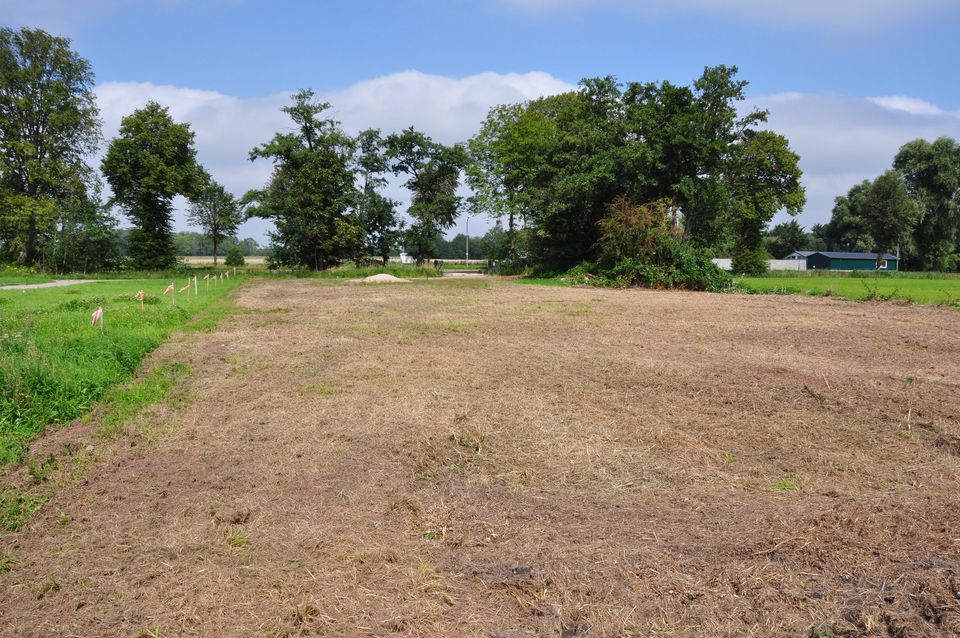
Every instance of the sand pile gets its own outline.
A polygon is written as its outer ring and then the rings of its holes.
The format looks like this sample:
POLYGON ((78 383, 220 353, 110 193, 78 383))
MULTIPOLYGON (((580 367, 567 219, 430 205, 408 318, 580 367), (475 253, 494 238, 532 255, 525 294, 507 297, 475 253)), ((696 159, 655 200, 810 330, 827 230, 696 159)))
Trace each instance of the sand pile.
POLYGON ((380 273, 375 275, 369 276, 363 279, 363 283, 409 283, 410 280, 397 277, 393 275, 385 273, 380 273))

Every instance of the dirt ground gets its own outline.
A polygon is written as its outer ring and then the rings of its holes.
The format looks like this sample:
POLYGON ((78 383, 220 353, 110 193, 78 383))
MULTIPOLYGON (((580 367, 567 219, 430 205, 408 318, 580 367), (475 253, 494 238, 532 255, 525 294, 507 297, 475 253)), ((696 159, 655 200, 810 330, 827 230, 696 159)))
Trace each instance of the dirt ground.
POLYGON ((16 561, 0 579, 0 636, 486 636, 490 638, 636 636, 959 636, 960 620, 960 317, 956 310, 815 298, 535 287, 487 280, 443 280, 396 286, 369 286, 299 280, 248 283, 239 294, 239 307, 215 332, 180 336, 156 351, 146 367, 184 360, 193 372, 168 405, 141 418, 141 432, 110 446, 94 437, 95 424, 62 429, 34 446, 36 458, 95 445, 81 478, 66 482, 23 532, 1 536, 0 550, 16 561))

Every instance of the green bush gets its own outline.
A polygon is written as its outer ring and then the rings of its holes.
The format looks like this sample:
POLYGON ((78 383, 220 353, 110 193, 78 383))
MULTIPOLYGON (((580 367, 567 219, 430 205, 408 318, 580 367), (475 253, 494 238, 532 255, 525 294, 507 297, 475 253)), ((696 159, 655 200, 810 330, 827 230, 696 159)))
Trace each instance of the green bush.
POLYGON ((653 288, 676 288, 680 289, 717 292, 729 289, 733 282, 731 275, 717 267, 705 253, 697 250, 674 236, 664 235, 656 238, 647 257, 629 257, 621 259, 611 266, 584 264, 571 269, 564 277, 576 283, 613 287, 643 286, 653 288))
POLYGON ((237 266, 245 266, 245 259, 239 247, 233 246, 227 251, 224 262, 226 266, 236 267, 237 266))
POLYGON ((733 251, 732 260, 732 270, 734 274, 754 276, 761 276, 767 272, 768 268, 768 260, 770 256, 764 249, 752 249, 738 248, 733 251))
POLYGON ((731 275, 717 267, 705 254, 695 249, 681 240, 671 236, 661 236, 656 240, 652 254, 645 260, 631 258, 620 260, 606 275, 616 285, 622 287, 640 285, 655 288, 675 288, 705 291, 722 291, 727 289, 733 284, 731 275))

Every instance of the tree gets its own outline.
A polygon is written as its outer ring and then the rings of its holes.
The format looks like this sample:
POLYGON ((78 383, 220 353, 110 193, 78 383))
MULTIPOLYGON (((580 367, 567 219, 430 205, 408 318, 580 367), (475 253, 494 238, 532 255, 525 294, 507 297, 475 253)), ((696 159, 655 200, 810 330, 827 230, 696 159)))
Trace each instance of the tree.
POLYGON ((468 162, 465 149, 459 145, 450 147, 434 142, 427 136, 410 127, 399 134, 392 134, 386 138, 387 153, 392 171, 397 175, 403 174, 408 177, 405 185, 411 192, 411 205, 407 212, 414 221, 404 234, 405 249, 416 259, 418 265, 422 265, 433 253, 437 237, 448 228, 452 227, 459 213, 461 200, 456 192, 460 182, 460 174, 468 162))
POLYGON ((117 220, 109 213, 109 208, 101 198, 101 183, 95 181, 90 193, 82 192, 62 204, 62 209, 52 235, 45 245, 43 260, 46 268, 57 273, 80 272, 93 272, 117 269, 120 265, 117 237, 117 220))
POLYGON ((629 138, 644 141, 633 145, 639 173, 652 177, 643 191, 630 194, 634 200, 643 201, 668 198, 675 202, 683 212, 684 238, 701 247, 716 247, 725 241, 731 228, 729 214, 735 212, 729 178, 736 176, 737 148, 743 145, 755 126, 766 121, 767 111, 752 110, 739 117, 737 104, 745 99, 746 81, 736 79, 738 68, 721 65, 707 68, 691 87, 679 87, 663 81, 660 85, 632 83, 628 85, 624 98, 629 138))
POLYGON ((885 251, 896 251, 902 239, 911 231, 917 220, 917 205, 908 192, 902 176, 898 171, 890 170, 875 179, 863 203, 861 214, 867 228, 871 234, 874 243, 873 250, 878 254, 877 259, 879 264, 885 251))
MULTIPOLYGON (((467 175, 481 209, 495 219, 522 214, 533 265, 541 270, 561 271, 599 257, 600 224, 610 215, 610 205, 620 197, 630 202, 673 201, 679 210, 684 240, 698 247, 717 251, 735 241, 741 253, 758 251, 764 227, 779 209, 795 213, 804 205, 798 160, 784 137, 755 127, 767 119, 765 111, 748 111, 742 116, 737 103, 743 100, 746 82, 736 79, 737 67, 708 67, 690 87, 661 83, 630 83, 623 87, 612 77, 585 79, 576 91, 491 110, 479 134, 470 141, 471 160, 467 175)), ((507 224, 512 246, 515 235, 507 224)))
POLYGON ((872 181, 866 180, 854 186, 848 191, 847 196, 837 196, 831 218, 826 231, 827 246, 828 250, 859 252, 864 252, 872 250, 875 243, 863 215, 863 207, 866 199, 872 187, 872 181))
POLYGON ((217 263, 218 247, 225 239, 235 237, 238 226, 244 220, 238 204, 232 195, 221 185, 214 180, 208 174, 204 173, 201 178, 202 182, 190 203, 188 219, 194 225, 201 227, 205 235, 211 242, 215 266, 217 263))
POLYGON ((91 174, 83 159, 95 150, 100 140, 100 122, 93 92, 94 78, 89 62, 72 51, 68 39, 53 36, 41 30, 24 28, 18 31, 3 27, 0 31, 0 233, 0 248, 29 266, 37 260, 41 234, 52 232, 58 214, 66 200, 81 198, 91 174))
POLYGON ((384 176, 389 167, 385 146, 378 129, 368 129, 359 133, 356 139, 357 154, 355 160, 361 180, 356 207, 359 218, 365 232, 365 252, 380 257, 384 266, 388 262, 390 254, 402 234, 403 223, 396 217, 396 202, 383 196, 378 190, 387 185, 384 176))
POLYGON ((810 239, 796 220, 791 220, 775 226, 767 232, 764 238, 764 247, 774 258, 781 259, 794 252, 805 249, 810 239))
POLYGON ((829 224, 814 224, 811 228, 810 232, 807 236, 807 241, 803 249, 810 251, 824 251, 829 250, 827 240, 829 229, 829 224))
POLYGON ((177 195, 192 197, 196 194, 201 174, 196 163, 196 152, 193 145, 194 135, 188 124, 174 122, 166 108, 153 101, 122 119, 119 134, 110 144, 102 163, 102 170, 113 191, 113 202, 120 205, 135 226, 129 236, 129 255, 133 268, 140 270, 160 270, 169 268, 177 262, 172 235, 172 200, 177 195))
POLYGON ((960 144, 950 138, 942 137, 932 143, 919 139, 905 144, 899 151, 894 159, 893 166, 902 173, 908 190, 920 205, 920 215, 913 236, 916 251, 908 260, 913 267, 937 270, 948 270, 960 267, 960 144))
POLYGON ((541 153, 552 125, 549 120, 540 116, 522 104, 496 106, 490 110, 479 132, 468 141, 469 161, 466 170, 467 180, 473 192, 473 211, 499 221, 506 221, 506 239, 503 253, 497 258, 517 261, 520 257, 518 249, 518 226, 527 221, 531 208, 528 187, 533 181, 537 170, 545 164, 541 153))
POLYGON ((226 257, 224 262, 226 266, 245 266, 245 259, 240 248, 236 244, 227 251, 226 257))
POLYGON ((293 96, 293 104, 283 108, 297 126, 294 133, 277 133, 270 142, 252 149, 249 160, 268 159, 274 164, 273 174, 265 188, 248 192, 242 199, 242 203, 249 204, 248 215, 271 219, 277 228, 271 235, 273 247, 271 264, 307 267, 316 270, 328 268, 344 261, 362 258, 364 247, 364 229, 358 214, 352 210, 358 199, 353 163, 354 141, 341 130, 338 122, 320 117, 331 105, 315 101, 313 90, 301 90, 293 96))
POLYGON ((744 141, 735 147, 731 164, 730 189, 734 199, 732 210, 733 227, 735 232, 735 245, 733 257, 733 271, 747 273, 757 270, 760 260, 762 233, 767 224, 779 210, 784 209, 791 215, 799 213, 806 201, 804 190, 800 183, 801 174, 798 155, 790 150, 786 138, 771 131, 745 131, 744 141))

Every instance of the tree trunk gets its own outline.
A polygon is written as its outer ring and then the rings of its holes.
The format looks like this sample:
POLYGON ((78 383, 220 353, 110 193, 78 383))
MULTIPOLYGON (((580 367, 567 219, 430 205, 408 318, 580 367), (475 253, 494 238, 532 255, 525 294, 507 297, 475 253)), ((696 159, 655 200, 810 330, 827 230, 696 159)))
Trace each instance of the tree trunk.
POLYGON ((214 266, 216 266, 218 262, 217 260, 218 254, 217 256, 218 248, 218 242, 215 240, 213 240, 213 248, 214 266))
POLYGON ((32 266, 36 258, 36 241, 38 233, 36 219, 35 215, 30 215, 28 224, 27 239, 23 255, 23 261, 25 265, 32 266))

